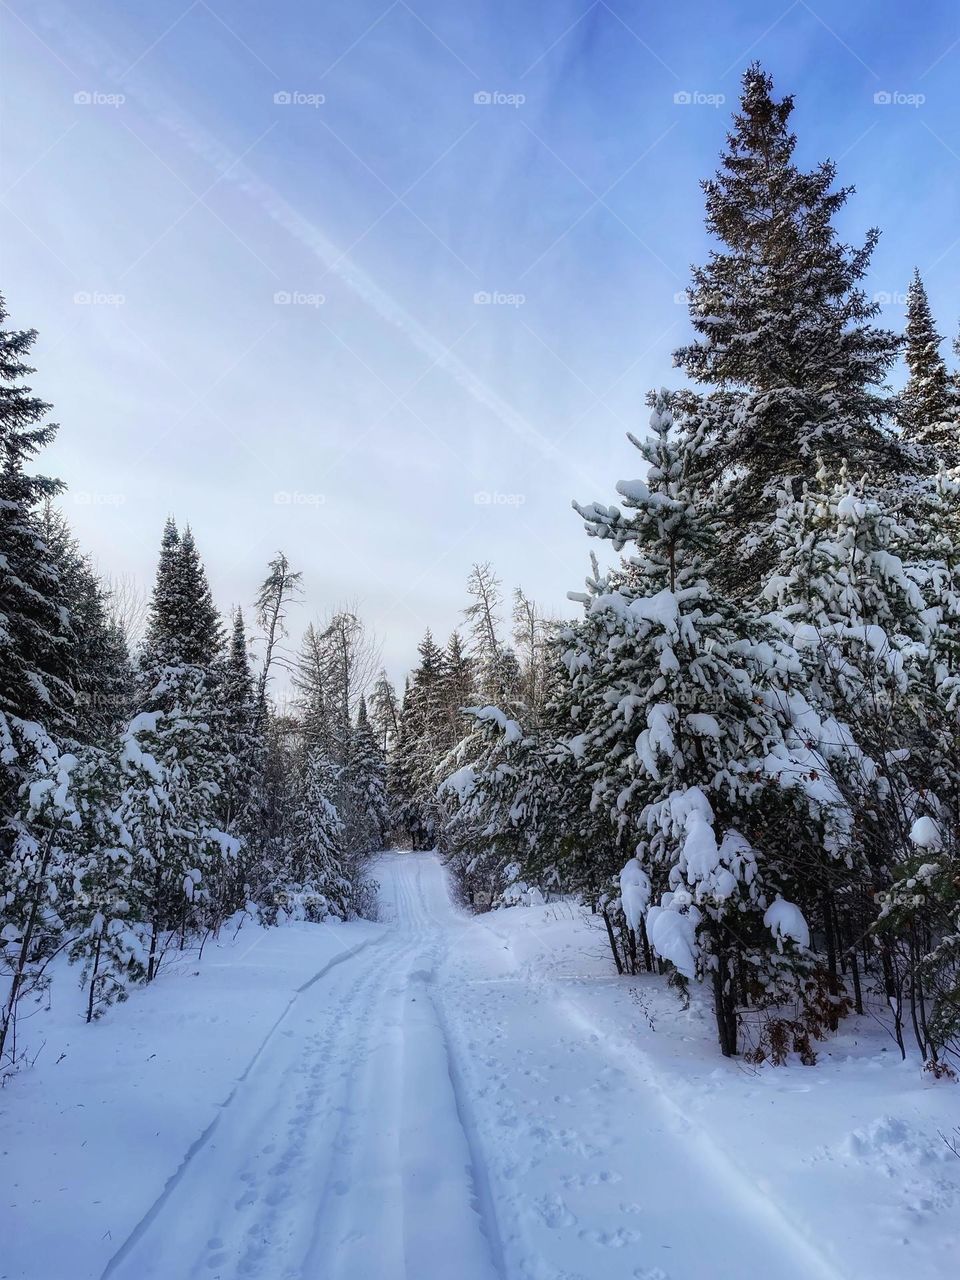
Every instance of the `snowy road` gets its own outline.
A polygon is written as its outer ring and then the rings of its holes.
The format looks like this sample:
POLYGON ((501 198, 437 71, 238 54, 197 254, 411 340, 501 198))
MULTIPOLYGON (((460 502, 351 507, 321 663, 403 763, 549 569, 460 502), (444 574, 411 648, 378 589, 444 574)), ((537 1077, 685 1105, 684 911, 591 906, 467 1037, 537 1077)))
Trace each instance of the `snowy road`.
POLYGON ((505 942, 453 908, 440 864, 430 855, 397 854, 384 856, 377 871, 388 930, 339 957, 298 990, 205 1133, 198 1136, 160 1196, 108 1263, 103 1280, 235 1280, 729 1280, 758 1273, 789 1280, 841 1280, 746 1174, 737 1171, 634 1066, 628 1048, 599 1035, 576 999, 516 965, 505 942))

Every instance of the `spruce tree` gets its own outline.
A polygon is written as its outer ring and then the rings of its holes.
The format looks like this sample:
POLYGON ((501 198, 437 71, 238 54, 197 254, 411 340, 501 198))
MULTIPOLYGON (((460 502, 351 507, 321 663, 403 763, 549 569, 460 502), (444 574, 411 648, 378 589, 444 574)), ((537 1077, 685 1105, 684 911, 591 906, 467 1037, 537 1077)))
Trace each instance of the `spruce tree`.
POLYGON ((779 655, 770 631, 757 617, 716 590, 705 574, 715 534, 698 509, 689 445, 674 441, 669 397, 663 392, 656 399, 648 442, 634 442, 648 465, 646 478, 617 485, 628 513, 596 504, 578 509, 590 534, 633 549, 617 587, 596 594, 587 605, 597 623, 596 650, 586 655, 586 665, 602 678, 603 695, 594 701, 594 717, 577 749, 587 769, 602 775, 611 756, 618 788, 623 780, 624 740, 633 741, 632 780, 615 798, 618 815, 633 826, 638 860, 656 893, 645 915, 650 944, 684 978, 711 981, 721 1051, 732 1055, 738 1048, 738 1005, 783 1000, 785 990, 798 990, 807 966, 797 864, 783 854, 813 836, 810 807, 817 799, 803 791, 778 698, 778 668, 790 669, 790 654, 779 655), (785 949, 775 927, 788 920, 791 939, 785 949), (785 904, 772 918, 765 911, 776 898, 785 904))
POLYGON ((345 837, 348 848, 361 858, 384 848, 391 824, 387 790, 386 763, 368 718, 365 699, 361 698, 356 721, 351 738, 349 759, 344 772, 342 791, 345 798, 345 837))
POLYGON ((900 399, 903 430, 908 439, 929 446, 936 456, 953 465, 957 459, 960 442, 960 408, 940 348, 943 338, 936 330, 926 291, 918 270, 915 270, 907 295, 906 341, 904 354, 910 377, 900 399))
POLYGON ((446 748, 455 744, 464 731, 463 708, 477 701, 474 676, 474 664, 468 655, 458 632, 454 631, 449 638, 444 655, 442 682, 442 694, 447 722, 446 748))
POLYGON ((148 623, 141 666, 146 673, 155 673, 163 667, 186 665, 212 672, 223 650, 223 627, 213 601, 206 575, 190 526, 180 536, 173 518, 168 518, 164 530, 156 579, 149 608, 148 623))
POLYGON ((753 593, 774 555, 768 531, 782 490, 798 495, 803 479, 814 475, 819 457, 835 470, 846 460, 857 475, 869 472, 879 481, 895 482, 906 461, 886 423, 894 408, 883 384, 901 343, 895 334, 874 324, 879 306, 866 298, 862 285, 879 234, 872 229, 860 248, 841 243, 833 223, 853 189, 835 186, 836 166, 828 160, 805 172, 795 162, 796 136, 789 130, 794 98, 774 99, 772 79, 755 63, 744 74, 741 100, 717 176, 704 182, 707 228, 720 244, 704 266, 694 267, 689 316, 698 337, 675 353, 675 364, 711 392, 689 394, 682 399, 703 483, 722 482, 719 513, 726 533, 718 566, 739 595, 753 593))
POLYGON ((139 710, 125 730, 122 762, 124 781, 122 815, 137 850, 136 874, 142 887, 143 913, 151 934, 146 967, 148 980, 155 976, 163 954, 175 937, 181 947, 192 931, 217 927, 237 902, 237 860, 242 841, 232 832, 223 830, 225 793, 237 766, 231 750, 223 701, 222 629, 192 535, 179 536, 173 520, 166 521, 139 674, 139 710))
POLYGON ((445 664, 444 655, 428 629, 418 647, 419 662, 408 683, 401 709, 398 740, 391 759, 390 787, 399 829, 417 850, 434 848, 440 834, 442 822, 437 799, 437 786, 441 778, 441 764, 449 743, 449 723, 444 694, 445 664))
POLYGON ((370 718, 385 758, 395 746, 399 731, 400 704, 395 688, 384 670, 381 670, 372 690, 370 702, 370 718))
POLYGON ((80 549, 63 516, 48 500, 43 507, 41 530, 59 581, 71 620, 70 681, 74 691, 74 716, 73 735, 81 742, 106 746, 113 741, 133 710, 134 678, 125 636, 111 616, 109 595, 80 549))
POLYGON ((255 686, 251 669, 243 613, 238 607, 234 613, 227 654, 222 672, 222 729, 232 763, 231 773, 225 784, 221 807, 225 823, 229 825, 243 814, 251 814, 257 807, 256 791, 261 762, 261 748, 257 723, 255 686))
POLYGON ((45 420, 50 406, 38 399, 22 381, 35 371, 26 363, 37 332, 5 329, 6 308, 0 295, 0 550, 0 712, 44 725, 49 733, 71 729, 74 723, 73 640, 68 605, 60 575, 42 533, 39 517, 42 504, 60 491, 61 482, 31 470, 34 458, 55 438, 57 426, 45 420))
POLYGON ((293 817, 286 878, 279 887, 282 903, 287 916, 319 921, 332 914, 345 918, 348 914, 351 885, 343 869, 344 847, 344 825, 333 798, 339 787, 339 771, 318 745, 307 743, 303 750, 298 781, 298 796, 293 817))

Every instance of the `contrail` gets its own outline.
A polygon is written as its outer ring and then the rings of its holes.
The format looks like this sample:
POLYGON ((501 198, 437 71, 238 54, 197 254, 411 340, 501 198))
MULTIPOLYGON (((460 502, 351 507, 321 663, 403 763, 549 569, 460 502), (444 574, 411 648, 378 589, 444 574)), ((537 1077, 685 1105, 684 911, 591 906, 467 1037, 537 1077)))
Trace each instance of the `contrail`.
POLYGON ((362 269, 349 260, 319 227, 303 215, 199 123, 147 81, 135 62, 131 68, 102 36, 77 19, 75 13, 56 3, 35 3, 30 5, 36 27, 67 36, 72 57, 78 58, 107 85, 117 85, 186 146, 259 207, 264 214, 294 238, 371 309, 400 332, 436 366, 445 370, 475 402, 492 412, 510 431, 583 482, 584 476, 568 464, 564 454, 541 431, 477 375, 461 358, 451 351, 362 269))

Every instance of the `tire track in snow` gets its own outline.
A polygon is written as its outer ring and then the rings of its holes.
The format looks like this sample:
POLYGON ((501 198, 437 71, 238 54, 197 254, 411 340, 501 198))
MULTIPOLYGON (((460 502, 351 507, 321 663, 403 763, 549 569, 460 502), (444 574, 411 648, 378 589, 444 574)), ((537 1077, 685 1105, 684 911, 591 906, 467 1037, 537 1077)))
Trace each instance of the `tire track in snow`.
POLYGON ((329 1173, 346 1121, 351 1080, 363 1055, 367 1051, 372 1019, 368 1015, 369 1002, 375 1000, 384 980, 384 972, 396 964, 401 953, 394 942, 387 952, 377 952, 375 966, 363 970, 356 981, 329 1014, 327 1033, 321 1048, 309 1056, 312 1061, 305 1090, 297 1100, 288 1124, 288 1139, 269 1172, 275 1180, 255 1189, 254 1201, 262 1206, 245 1234, 247 1243, 239 1263, 239 1273, 245 1277, 267 1276, 271 1280, 302 1275, 301 1261, 314 1215, 315 1196, 323 1197, 333 1176, 329 1173), (282 1270, 281 1252, 287 1259, 282 1270))
POLYGON ((384 862, 382 879, 389 877, 396 907, 398 932, 406 941, 406 951, 395 956, 381 993, 365 1017, 370 1028, 380 1027, 380 1036, 359 1056, 324 1191, 319 1198, 312 1241, 299 1273, 304 1280, 421 1280, 449 1261, 459 1280, 505 1280, 495 1223, 491 1216, 475 1136, 471 1139, 452 1077, 452 1054, 432 994, 431 984, 443 951, 449 916, 431 907, 424 885, 424 871, 435 875, 437 867, 422 856, 399 856, 384 862))
MULTIPOLYGON (((449 945, 451 923, 460 923, 449 892, 445 867, 436 859, 434 866, 439 876, 443 897, 442 910, 431 909, 423 885, 424 863, 418 862, 416 870, 416 885, 421 927, 426 929, 432 926, 435 941, 424 989, 434 1021, 446 1081, 452 1101, 454 1114, 462 1136, 467 1158, 466 1171, 472 1211, 476 1214, 493 1272, 502 1280, 507 1276, 500 1230, 486 1161, 449 1031, 441 995, 436 982, 436 974, 444 962, 449 945)), ((409 1273, 412 1279, 419 1273, 415 1270, 409 1273)))
POLYGON ((200 1152, 205 1148, 280 1028, 304 993, 334 969, 354 958, 362 952, 385 940, 381 937, 367 940, 331 959, 306 982, 297 988, 263 1038, 227 1096, 218 1106, 217 1112, 209 1124, 188 1147, 178 1167, 167 1180, 161 1193, 131 1231, 123 1243, 108 1261, 101 1274, 101 1280, 108 1280, 116 1271, 161 1212, 173 1193, 183 1180, 200 1152))
POLYGON ((441 1033, 448 1077, 458 1121, 463 1132, 469 1156, 468 1174, 474 1193, 474 1207, 480 1221, 480 1228, 487 1242, 494 1269, 501 1280, 507 1280, 507 1271, 495 1200, 493 1195, 489 1170, 469 1100, 469 1095, 451 1040, 445 1014, 440 1001, 431 991, 430 999, 441 1033))

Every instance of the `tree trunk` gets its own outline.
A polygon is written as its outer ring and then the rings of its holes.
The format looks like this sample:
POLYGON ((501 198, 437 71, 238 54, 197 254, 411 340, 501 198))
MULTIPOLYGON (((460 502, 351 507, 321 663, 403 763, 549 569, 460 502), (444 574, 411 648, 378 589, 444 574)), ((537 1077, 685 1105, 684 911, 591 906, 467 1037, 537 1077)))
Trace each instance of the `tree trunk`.
POLYGON ((653 965, 651 951, 645 924, 645 920, 641 916, 640 925, 640 932, 641 942, 644 958, 645 968, 648 973, 653 971, 653 965))
POLYGON ((825 933, 828 990, 831 1000, 828 1024, 831 1031, 836 1031, 839 1024, 838 1003, 840 987, 837 969, 837 949, 832 906, 829 890, 824 889, 821 898, 825 933))
POLYGON ((9 995, 0 1023, 0 1062, 2 1062, 4 1050, 10 1030, 15 1020, 17 1003, 23 983, 31 945, 40 910, 46 873, 48 868, 56 832, 52 830, 48 837, 42 861, 38 873, 28 919, 15 969, 12 977, 9 995))
POLYGON ((609 942, 618 973, 623 976, 624 970, 623 965, 616 942, 611 922, 605 907, 603 907, 602 912, 607 931, 609 942))
POLYGON ((714 1003, 720 1049, 723 1056, 731 1057, 737 1054, 736 1012, 731 989, 724 989, 732 986, 732 982, 725 980, 723 970, 726 966, 722 963, 713 971, 713 981, 714 1003))
POLYGON ((92 1022, 94 1013, 95 995, 95 985, 98 972, 100 958, 102 945, 102 932, 97 937, 90 980, 87 1007, 86 1020, 87 1024, 92 1022))
POLYGON ((858 1015, 864 1014, 858 955, 855 946, 850 953, 851 972, 854 992, 855 1010, 858 1015))

